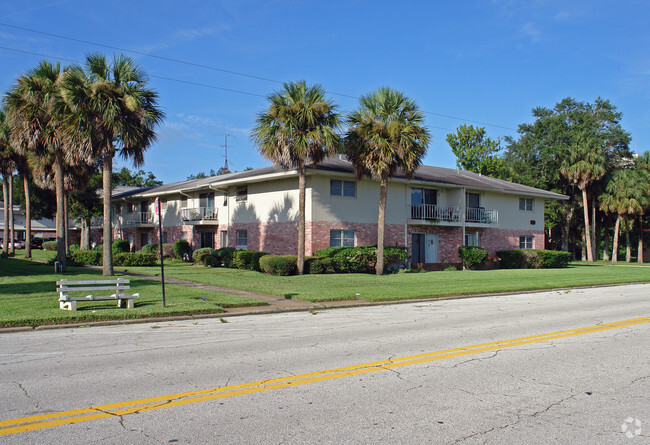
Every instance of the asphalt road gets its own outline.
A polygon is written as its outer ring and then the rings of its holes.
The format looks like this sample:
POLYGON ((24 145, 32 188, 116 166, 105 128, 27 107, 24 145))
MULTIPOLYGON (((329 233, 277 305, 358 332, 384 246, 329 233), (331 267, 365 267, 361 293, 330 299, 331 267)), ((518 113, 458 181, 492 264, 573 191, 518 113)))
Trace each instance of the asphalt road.
POLYGON ((332 310, 229 318, 226 324, 217 319, 11 333, 0 335, 0 443, 244 443, 514 443, 650 444, 650 284, 602 288, 332 310))

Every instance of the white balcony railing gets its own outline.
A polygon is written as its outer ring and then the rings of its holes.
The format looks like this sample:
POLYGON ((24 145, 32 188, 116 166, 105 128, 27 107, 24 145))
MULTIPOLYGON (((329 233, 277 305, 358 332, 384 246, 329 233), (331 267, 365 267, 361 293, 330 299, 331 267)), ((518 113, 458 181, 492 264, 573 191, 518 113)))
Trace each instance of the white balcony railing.
POLYGON ((440 221, 443 222, 460 222, 460 218, 461 212, 460 207, 450 206, 440 206, 429 204, 423 204, 419 205, 410 205, 410 219, 415 220, 440 221))
POLYGON ((476 208, 466 208, 466 215, 465 219, 466 223, 493 224, 498 224, 498 211, 480 207, 476 208))
POLYGON ((212 207, 197 207, 195 208, 181 208, 181 219, 186 222, 205 221, 218 221, 218 212, 216 208, 212 207))
POLYGON ((122 215, 115 215, 114 219, 114 223, 118 226, 135 226, 145 224, 153 224, 154 221, 152 212, 135 212, 122 215))

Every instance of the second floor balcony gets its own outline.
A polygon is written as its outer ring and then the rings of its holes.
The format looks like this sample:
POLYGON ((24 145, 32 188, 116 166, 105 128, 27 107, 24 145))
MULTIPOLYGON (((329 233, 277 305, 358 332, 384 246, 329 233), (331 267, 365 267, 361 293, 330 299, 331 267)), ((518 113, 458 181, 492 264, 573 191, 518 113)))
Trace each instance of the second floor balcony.
MULTIPOLYGON (((408 212, 408 219, 414 221, 423 221, 435 223, 443 223, 447 225, 460 225, 462 221, 461 217, 463 214, 462 208, 457 206, 441 206, 430 204, 421 204, 419 205, 410 205, 408 212)), ((481 207, 476 208, 466 208, 464 214, 466 224, 479 224, 494 225, 498 223, 498 211, 481 207)))
POLYGON ((121 214, 115 215, 113 219, 114 223, 118 226, 138 226, 145 225, 143 226, 153 225, 154 221, 153 214, 152 212, 130 212, 132 213, 121 214))
POLYGON ((211 223, 215 224, 218 223, 218 212, 216 208, 212 207, 194 207, 190 208, 181 208, 181 220, 185 223, 197 223, 202 224, 211 223))

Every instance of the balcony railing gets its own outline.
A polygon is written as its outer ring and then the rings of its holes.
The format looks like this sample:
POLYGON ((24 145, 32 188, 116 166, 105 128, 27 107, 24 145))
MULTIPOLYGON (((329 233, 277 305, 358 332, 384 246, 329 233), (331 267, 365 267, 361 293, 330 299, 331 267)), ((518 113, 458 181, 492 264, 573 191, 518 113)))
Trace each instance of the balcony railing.
POLYGON ((466 223, 493 224, 498 223, 498 214, 497 210, 492 210, 480 207, 476 208, 466 208, 466 217, 465 219, 466 223))
POLYGON ((440 206, 429 204, 423 204, 419 205, 410 205, 410 219, 417 220, 437 221, 444 222, 460 222, 460 216, 461 214, 460 207, 448 206, 440 206))
POLYGON ((124 215, 115 215, 114 222, 119 226, 135 226, 145 224, 153 224, 153 212, 134 212, 132 213, 128 213, 124 215))
POLYGON ((181 219, 186 222, 207 221, 218 221, 218 212, 216 208, 212 207, 197 207, 195 208, 181 208, 181 219))

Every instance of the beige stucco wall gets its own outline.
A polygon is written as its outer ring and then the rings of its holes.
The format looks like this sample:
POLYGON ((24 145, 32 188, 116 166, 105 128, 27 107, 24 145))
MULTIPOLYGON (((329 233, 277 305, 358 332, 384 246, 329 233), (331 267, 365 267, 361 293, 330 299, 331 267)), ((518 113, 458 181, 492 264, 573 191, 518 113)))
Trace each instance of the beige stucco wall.
MULTIPOLYGON (((298 221, 298 177, 283 179, 247 184, 248 193, 246 202, 236 202, 237 187, 230 187, 228 200, 230 223, 281 222, 298 221)), ((310 179, 308 177, 306 195, 306 215, 309 216, 311 212, 310 193, 310 179)), ((223 222, 228 220, 227 216, 224 216, 223 222)), ((222 211, 228 212, 228 208, 222 211)))
POLYGON ((533 207, 533 212, 519 210, 519 198, 524 196, 506 194, 488 193, 481 193, 481 206, 487 209, 494 209, 499 211, 498 218, 499 222, 498 227, 502 229, 536 230, 540 231, 544 229, 544 201, 539 198, 534 198, 533 207), (535 224, 530 223, 535 220, 535 224))

